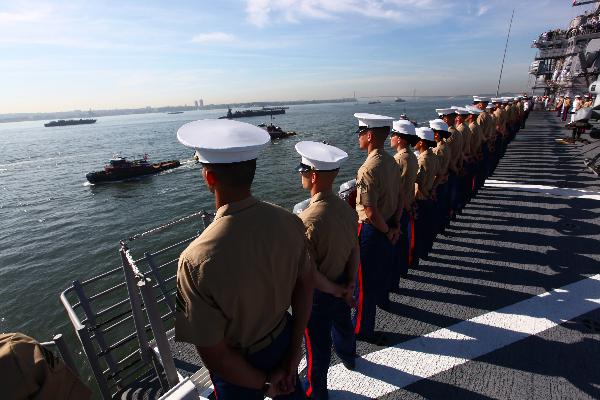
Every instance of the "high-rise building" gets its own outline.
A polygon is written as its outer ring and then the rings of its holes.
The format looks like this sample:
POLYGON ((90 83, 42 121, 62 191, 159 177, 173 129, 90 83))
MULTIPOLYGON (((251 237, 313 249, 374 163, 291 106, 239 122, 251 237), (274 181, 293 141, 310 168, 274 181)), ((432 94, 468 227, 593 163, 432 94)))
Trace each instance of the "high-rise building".
POLYGON ((204 107, 204 103, 203 99, 199 99, 198 104, 199 102, 199 107, 202 108, 204 107))
POLYGON ((196 110, 197 109, 199 109, 199 103, 196 99, 194 102, 196 110))

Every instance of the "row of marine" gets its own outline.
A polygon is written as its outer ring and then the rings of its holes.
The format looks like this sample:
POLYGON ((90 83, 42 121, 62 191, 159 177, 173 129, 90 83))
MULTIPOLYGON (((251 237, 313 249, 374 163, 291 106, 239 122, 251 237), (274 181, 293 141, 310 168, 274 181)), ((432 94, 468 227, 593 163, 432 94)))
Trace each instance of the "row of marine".
POLYGON ((310 193, 309 205, 296 215, 278 206, 260 200, 251 195, 259 151, 271 140, 265 131, 250 124, 225 120, 204 120, 188 123, 179 129, 177 135, 180 142, 195 149, 201 163, 204 183, 214 196, 216 212, 213 222, 180 255, 177 276, 176 340, 194 344, 209 372, 218 399, 328 399, 327 374, 333 349, 348 370, 356 369, 356 341, 361 340, 380 345, 389 345, 387 336, 374 330, 377 307, 384 309, 389 306, 390 293, 398 291, 400 279, 426 259, 436 237, 477 193, 527 118, 526 97, 507 98, 474 97, 473 105, 436 110, 439 118, 429 122, 429 126, 419 127, 407 120, 365 113, 356 114, 358 148, 367 155, 356 175, 355 198, 345 202, 333 190, 333 183, 348 154, 343 150, 325 143, 305 141, 297 143, 299 186, 310 193), (298 367, 304 351, 307 359, 306 377, 299 379, 298 367), (395 155, 388 153, 384 147, 389 137, 395 155))

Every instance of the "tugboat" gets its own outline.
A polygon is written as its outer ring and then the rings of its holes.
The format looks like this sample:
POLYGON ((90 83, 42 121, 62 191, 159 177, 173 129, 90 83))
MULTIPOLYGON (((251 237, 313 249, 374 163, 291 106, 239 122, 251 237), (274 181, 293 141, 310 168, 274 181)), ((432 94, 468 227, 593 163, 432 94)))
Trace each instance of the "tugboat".
POLYGON ((166 170, 176 168, 181 165, 179 160, 173 160, 151 163, 147 161, 148 156, 144 155, 142 159, 129 160, 124 157, 116 157, 110 160, 105 166, 103 171, 90 172, 86 175, 86 179, 93 184, 107 182, 120 181, 140 176, 152 174, 166 170))
POLYGON ((78 120, 62 120, 52 121, 44 124, 45 127, 68 126, 69 125, 92 124, 96 122, 98 120, 94 119, 80 119, 78 120))
POLYGON ((261 109, 252 109, 232 112, 231 108, 229 108, 226 116, 219 117, 219 119, 233 119, 238 118, 249 117, 275 115, 285 114, 286 107, 264 107, 261 109))
POLYGON ((379 104, 382 102, 380 101, 370 101, 372 102, 368 102, 368 104, 379 104))
POLYGON ((398 99, 397 97, 394 101, 399 103, 404 102, 405 102, 407 101, 403 99, 398 97, 398 99))
POLYGON ((294 131, 284 131, 281 127, 277 126, 276 126, 271 123, 270 125, 264 126, 264 124, 261 124, 264 129, 270 134, 271 140, 275 140, 285 138, 298 134, 294 131))

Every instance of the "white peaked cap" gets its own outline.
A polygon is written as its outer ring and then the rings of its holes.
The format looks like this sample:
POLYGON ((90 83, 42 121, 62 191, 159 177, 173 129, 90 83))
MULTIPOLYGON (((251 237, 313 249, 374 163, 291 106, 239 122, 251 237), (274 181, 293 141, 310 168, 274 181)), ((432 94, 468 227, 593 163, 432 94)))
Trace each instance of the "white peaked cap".
POLYGON ((490 104, 487 106, 486 107, 487 110, 490 110, 496 107, 495 106, 494 104, 490 104))
POLYGON ((478 109, 478 108, 471 105, 466 105, 465 107, 469 112, 471 114, 477 115, 482 113, 482 110, 478 109))
POLYGON ((209 164, 224 163, 234 163, 256 159, 260 150, 270 141, 270 136, 266 131, 253 125, 237 121, 227 120, 206 119, 190 122, 184 125, 177 130, 177 139, 185 146, 195 148, 200 162, 209 164))
POLYGON ((579 95, 576 95, 575 98, 580 98, 583 96, 579 95))
POLYGON ((393 131, 396 132, 407 135, 416 135, 415 126, 410 121, 406 120, 399 120, 397 121, 393 121, 393 131))
POLYGON ((301 163, 315 170, 328 171, 339 169, 341 164, 349 156, 346 152, 334 146, 319 142, 309 141, 301 141, 294 146, 297 152, 302 158, 301 163))
POLYGON ((465 115, 469 114, 469 112, 466 108, 455 106, 450 107, 455 110, 457 114, 461 115, 465 115))
POLYGON ((486 97, 478 96, 473 96, 473 101, 476 102, 490 102, 490 98, 486 97))
POLYGON ((501 98, 493 98, 491 99, 492 103, 502 103, 503 99, 501 98))
POLYGON ((418 127, 420 128, 416 128, 416 133, 419 138, 425 140, 431 141, 435 141, 434 131, 430 128, 428 127, 418 127))
POLYGON ((359 127, 373 128, 384 127, 392 127, 392 125, 394 118, 390 117, 367 113, 355 113, 354 117, 358 119, 359 127))
POLYGON ((441 108, 435 110, 437 114, 441 116, 445 115, 449 115, 457 113, 456 112, 456 110, 452 108, 441 108))
POLYGON ((444 131, 448 131, 449 127, 443 120, 439 119, 437 119, 429 121, 430 128, 434 130, 444 131))

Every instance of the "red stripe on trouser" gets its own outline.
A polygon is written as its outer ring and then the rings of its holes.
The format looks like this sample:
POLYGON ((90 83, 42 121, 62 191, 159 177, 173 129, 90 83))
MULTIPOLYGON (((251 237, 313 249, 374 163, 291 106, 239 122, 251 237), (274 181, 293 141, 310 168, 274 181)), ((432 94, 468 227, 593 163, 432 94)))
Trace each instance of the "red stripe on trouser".
POLYGON ((310 339, 308 332, 308 329, 306 329, 304 334, 307 352, 307 373, 308 387, 305 393, 307 397, 311 396, 313 390, 312 385, 312 368, 313 360, 312 349, 310 339))
POLYGON ((410 215, 411 233, 410 246, 408 254, 408 260, 409 266, 412 266, 413 261, 414 257, 415 239, 415 229, 414 231, 415 224, 414 215, 412 214, 410 215))
POLYGON ((475 177, 473 177, 472 182, 472 190, 475 190, 475 179, 476 181, 475 177))
POLYGON ((214 381, 212 381, 212 376, 209 375, 211 379, 211 381, 213 385, 213 391, 215 395, 215 399, 218 400, 219 397, 217 392, 217 388, 215 384, 214 385, 214 381))
MULTIPOLYGON (((362 268, 362 264, 359 258, 358 273, 358 284, 359 288, 358 297, 357 312, 356 317, 355 334, 358 334, 360 332, 361 322, 363 307, 363 289, 362 268)), ((362 225, 360 222, 358 226, 358 230, 359 242, 360 240, 360 236, 362 225)))

